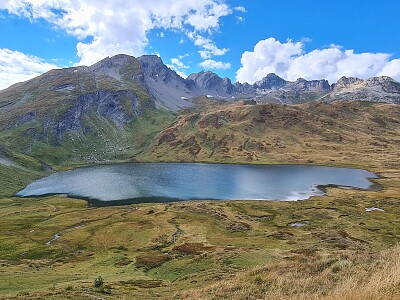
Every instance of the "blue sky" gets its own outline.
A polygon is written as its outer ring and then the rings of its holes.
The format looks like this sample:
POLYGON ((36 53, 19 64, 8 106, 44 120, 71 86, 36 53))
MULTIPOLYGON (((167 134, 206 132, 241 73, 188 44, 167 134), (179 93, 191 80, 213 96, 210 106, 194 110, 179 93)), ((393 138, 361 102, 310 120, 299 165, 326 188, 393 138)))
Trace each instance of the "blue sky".
POLYGON ((321 1, 273 0, 198 0, 194 1, 180 0, 150 0, 146 1, 98 0, 0 0, 0 88, 4 88, 13 83, 29 79, 55 67, 66 67, 83 64, 89 65, 107 56, 124 53, 136 56, 147 54, 159 54, 164 62, 183 76, 205 69, 214 71, 223 77, 228 76, 233 81, 246 81, 251 83, 273 72, 288 80, 294 80, 300 77, 311 79, 326 78, 332 83, 342 76, 356 76, 362 78, 385 75, 400 80, 400 26, 399 21, 400 1, 395 0, 369 1, 353 0, 321 1))

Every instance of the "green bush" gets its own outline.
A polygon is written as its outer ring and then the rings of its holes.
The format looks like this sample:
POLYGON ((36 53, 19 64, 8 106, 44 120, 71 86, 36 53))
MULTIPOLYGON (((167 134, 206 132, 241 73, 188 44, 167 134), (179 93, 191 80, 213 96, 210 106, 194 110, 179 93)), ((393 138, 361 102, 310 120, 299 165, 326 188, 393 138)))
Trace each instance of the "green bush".
POLYGON ((94 281, 94 287, 97 288, 101 288, 103 286, 104 282, 103 278, 100 276, 98 276, 94 281))

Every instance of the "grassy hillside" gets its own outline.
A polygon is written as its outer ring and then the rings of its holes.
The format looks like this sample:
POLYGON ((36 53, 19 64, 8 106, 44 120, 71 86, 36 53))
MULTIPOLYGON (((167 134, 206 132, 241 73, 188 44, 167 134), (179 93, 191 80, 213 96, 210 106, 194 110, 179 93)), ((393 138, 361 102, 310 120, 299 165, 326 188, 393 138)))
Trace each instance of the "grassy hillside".
POLYGON ((252 105, 248 103, 219 104, 203 101, 191 110, 183 111, 178 117, 163 111, 152 111, 127 126, 116 126, 80 141, 73 136, 56 147, 50 144, 30 150, 34 158, 15 150, 7 150, 16 144, 11 131, 1 132, 0 141, 8 147, 4 153, 20 166, 0 166, 0 265, 0 299, 265 299, 398 299, 399 249, 400 179, 399 106, 358 102, 318 103, 293 106, 269 105, 252 105), (27 183, 44 174, 40 170, 44 161, 59 167, 82 163, 91 156, 94 162, 102 160, 179 161, 217 161, 247 163, 308 163, 360 167, 378 172, 382 191, 366 191, 329 188, 327 195, 297 202, 243 201, 192 201, 164 204, 143 204, 113 207, 90 208, 85 201, 58 196, 31 198, 19 198, 12 196, 27 183), (100 275, 104 280, 103 286, 95 287, 93 282, 100 275), (385 210, 367 212, 372 206, 385 210), (78 149, 84 160, 73 150, 78 149))
POLYGON ((135 118, 132 122, 122 125, 116 125, 110 120, 95 113, 91 113, 83 118, 84 124, 91 130, 87 132, 83 130, 69 132, 59 141, 50 138, 42 139, 37 139, 29 133, 35 130, 35 126, 40 126, 36 121, 17 128, 0 131, 0 144, 14 155, 20 155, 27 156, 38 163, 42 162, 56 169, 65 166, 115 161, 131 160, 148 147, 157 134, 175 118, 173 113, 162 110, 148 110, 141 115, 135 118))
POLYGON ((12 155, 24 155, 30 157, 39 164, 47 164, 54 168, 74 164, 82 164, 129 159, 145 149, 155 133, 160 131, 165 123, 170 123, 173 113, 155 109, 154 101, 136 78, 141 72, 138 60, 125 54, 111 58, 107 58, 92 66, 53 70, 26 82, 14 85, 0 92, 0 147, 12 155))
POLYGON ((400 106, 396 105, 351 101, 329 103, 317 102, 300 105, 281 105, 277 104, 253 105, 248 102, 238 102, 220 105, 204 102, 200 110, 185 111, 175 122, 161 132, 156 143, 143 155, 143 159, 150 160, 215 161, 249 163, 276 163, 280 162, 338 164, 350 166, 364 165, 373 168, 379 164, 389 166, 396 161, 400 152, 400 106))

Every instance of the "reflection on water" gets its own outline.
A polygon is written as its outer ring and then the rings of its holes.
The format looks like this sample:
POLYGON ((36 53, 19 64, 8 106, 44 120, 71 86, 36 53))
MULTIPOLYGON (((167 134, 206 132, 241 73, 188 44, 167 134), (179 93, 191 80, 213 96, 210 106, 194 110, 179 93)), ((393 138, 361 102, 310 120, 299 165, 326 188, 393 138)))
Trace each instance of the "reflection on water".
POLYGON ((25 197, 53 194, 67 194, 73 196, 104 201, 126 200, 131 199, 136 202, 147 201, 162 201, 204 199, 227 200, 282 200, 286 201, 306 199, 314 195, 321 195, 322 191, 316 188, 319 185, 329 185, 348 186, 365 189, 373 185, 367 178, 377 178, 375 174, 364 170, 318 166, 292 165, 249 165, 166 163, 127 163, 121 164, 86 167, 53 174, 30 184, 16 195, 25 197))

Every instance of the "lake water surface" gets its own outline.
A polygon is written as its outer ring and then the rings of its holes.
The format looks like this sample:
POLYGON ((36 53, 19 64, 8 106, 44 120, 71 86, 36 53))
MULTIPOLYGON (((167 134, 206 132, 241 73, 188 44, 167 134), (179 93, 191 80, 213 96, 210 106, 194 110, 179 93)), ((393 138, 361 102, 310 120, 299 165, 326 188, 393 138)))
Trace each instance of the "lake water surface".
POLYGON ((318 166, 300 165, 239 165, 217 164, 179 163, 124 163, 126 164, 103 165, 79 168, 63 172, 59 172, 33 182, 16 195, 24 197, 57 194, 63 194, 88 199, 93 202, 98 203, 105 201, 121 201, 125 203, 156 202, 203 199, 216 200, 281 200, 286 201, 306 199, 314 195, 320 195, 324 193, 317 187, 323 185, 334 185, 366 189, 372 186, 372 182, 367 178, 378 178, 375 174, 364 170, 318 166))

